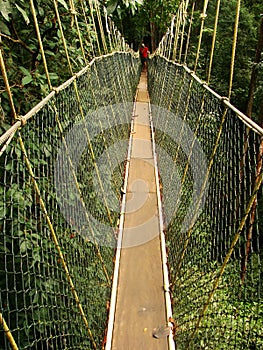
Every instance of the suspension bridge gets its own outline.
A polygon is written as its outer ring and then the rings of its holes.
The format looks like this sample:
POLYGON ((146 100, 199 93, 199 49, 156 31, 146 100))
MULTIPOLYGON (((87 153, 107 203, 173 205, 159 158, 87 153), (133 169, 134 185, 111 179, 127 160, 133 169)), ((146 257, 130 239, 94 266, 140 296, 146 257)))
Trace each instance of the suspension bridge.
POLYGON ((136 349, 261 349, 263 344, 262 263, 263 224, 262 219, 263 194, 262 145, 263 129, 232 105, 231 98, 240 6, 238 0, 234 31, 228 96, 223 98, 209 86, 215 46, 219 8, 216 14, 210 61, 206 80, 200 80, 197 71, 208 1, 204 2, 200 18, 200 31, 194 65, 189 69, 187 61, 191 46, 191 32, 194 7, 188 10, 188 1, 182 1, 169 29, 148 61, 147 72, 142 72, 138 54, 130 49, 99 2, 70 1, 70 12, 61 16, 62 2, 52 4, 70 77, 59 86, 53 87, 49 67, 52 63, 46 53, 34 0, 30 0, 31 13, 40 50, 49 93, 27 113, 20 115, 10 84, 5 47, 1 44, 0 59, 2 78, 10 104, 12 123, 0 137, 1 180, 0 301, 0 349, 102 349, 111 350, 136 349), (84 66, 75 73, 66 35, 67 24, 71 32, 74 26, 84 66), (79 23, 80 17, 86 19, 89 42, 89 52, 79 23))

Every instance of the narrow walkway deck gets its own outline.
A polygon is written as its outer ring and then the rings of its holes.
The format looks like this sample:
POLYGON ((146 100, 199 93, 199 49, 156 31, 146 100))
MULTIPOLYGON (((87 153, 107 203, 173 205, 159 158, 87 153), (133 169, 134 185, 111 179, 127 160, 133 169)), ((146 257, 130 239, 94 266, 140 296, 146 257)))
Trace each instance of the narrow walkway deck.
POLYGON ((167 325, 165 303, 162 261, 161 256, 160 230, 156 186, 156 181, 149 116, 149 98, 147 90, 147 75, 143 73, 139 84, 134 119, 134 124, 128 181, 126 195, 126 208, 124 218, 123 236, 120 263, 116 307, 111 350, 168 350, 167 334, 158 338, 153 337, 153 329, 167 325))

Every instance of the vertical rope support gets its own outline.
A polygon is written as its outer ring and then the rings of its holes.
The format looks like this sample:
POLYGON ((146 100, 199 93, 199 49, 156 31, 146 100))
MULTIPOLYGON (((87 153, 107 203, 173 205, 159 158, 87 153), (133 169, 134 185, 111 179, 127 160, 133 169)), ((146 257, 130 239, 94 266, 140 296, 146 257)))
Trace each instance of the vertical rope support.
POLYGON ((83 0, 80 0, 80 2, 83 14, 84 19, 86 26, 87 33, 91 47, 93 56, 94 58, 96 55, 94 49, 93 43, 91 38, 90 36, 90 32, 88 24, 88 22, 85 9, 84 7, 83 0))
POLYGON ((108 20, 108 16, 106 7, 103 7, 104 11, 105 21, 106 29, 108 36, 110 48, 110 52, 114 51, 113 50, 111 36, 111 32, 109 26, 108 20))
POLYGON ((68 51, 66 40, 65 38, 63 29, 59 12, 58 7, 57 1, 55 0, 53 0, 53 2, 57 19, 59 27, 61 34, 61 36, 65 52, 68 64, 69 69, 71 76, 73 76, 73 72, 68 51))
POLYGON ((160 42, 158 46, 158 54, 161 56, 163 56, 163 48, 164 36, 163 36, 161 41, 160 42))
POLYGON ((74 0, 69 0, 71 9, 71 12, 74 18, 74 20, 76 27, 80 44, 83 57, 85 64, 87 64, 86 56, 85 52, 81 35, 78 22, 77 13, 76 8, 75 10, 74 0))
POLYGON ((217 277, 214 282, 212 289, 202 310, 200 314, 197 322, 188 342, 186 350, 188 350, 200 325, 202 320, 213 297, 219 285, 219 283, 223 275, 229 260, 238 241, 252 207, 263 180, 263 172, 261 172, 255 182, 253 192, 251 196, 248 204, 246 208, 244 216, 242 218, 238 228, 232 242, 228 252, 222 264, 219 272, 217 277))
POLYGON ((17 115, 13 99, 12 94, 10 87, 8 78, 4 61, 2 51, 1 45, 0 47, 0 64, 3 78, 5 86, 8 96, 12 112, 13 116, 13 120, 14 122, 16 118, 17 120, 17 115))
POLYGON ((212 153, 211 154, 209 162, 206 173, 201 189, 199 197, 196 204, 195 211, 188 230, 182 252, 176 270, 172 285, 172 289, 174 289, 178 274, 185 256, 193 229, 195 222, 197 218, 199 209, 201 204, 203 195, 209 178, 210 173, 219 143, 223 129, 224 124, 226 119, 228 109, 229 108, 225 107, 222 117, 220 126, 218 132, 217 136, 212 153))
POLYGON ((95 8, 99 24, 100 31, 102 43, 105 55, 106 53, 107 55, 108 49, 107 51, 107 46, 105 38, 104 30, 102 22, 101 15, 98 3, 98 0, 94 0, 95 6, 95 8))
MULTIPOLYGON (((75 172, 72 163, 72 161, 69 155, 69 152, 67 151, 68 160, 69 160, 70 167, 74 180, 76 186, 79 194, 80 196, 81 203, 84 209, 86 218, 93 237, 95 237, 93 230, 90 223, 89 216, 88 218, 86 207, 83 198, 75 172)), ((63 43, 67 58, 69 68, 72 76, 73 76, 73 72, 72 67, 68 53, 67 44, 64 36, 63 27, 62 27, 59 13, 56 1, 54 0, 54 3, 56 14, 61 32, 63 43)), ((107 280, 108 285, 110 285, 110 279, 103 259, 99 249, 98 244, 94 241, 95 246, 97 251, 97 253, 101 262, 103 270, 107 280)), ((66 150, 68 149, 67 146, 65 139, 63 135, 63 131, 59 118, 56 106, 54 104, 54 106, 56 118, 62 138, 63 143, 66 150)), ((73 82, 76 84, 76 81, 73 82)), ((77 89, 77 87, 74 88, 77 89)))
POLYGON ((0 324, 1 324, 3 328, 8 341, 12 349, 13 350, 19 350, 17 345, 14 339, 12 334, 9 329, 9 328, 3 317, 2 313, 0 313, 0 324))
MULTIPOLYGON (((89 217, 88 217, 85 205, 78 182, 71 159, 68 153, 67 151, 67 154, 70 165, 72 174, 77 188, 79 193, 82 205, 85 211, 85 215, 90 228, 93 236, 94 238, 94 233, 90 223, 89 217)), ((64 36, 63 27, 62 27, 59 13, 57 4, 55 0, 54 1, 54 3, 56 14, 61 32, 63 43, 67 58, 69 68, 72 76, 73 76, 73 72, 72 67, 68 53, 67 44, 64 36)), ((104 261, 101 255, 100 250, 96 242, 95 244, 95 248, 96 246, 97 253, 102 264, 102 267, 106 277, 108 284, 109 285, 110 285, 110 281, 108 273, 106 269, 104 261)), ((54 108, 56 112, 56 118, 59 128, 66 151, 67 149, 67 145, 64 137, 62 127, 59 118, 56 106, 54 106, 54 108)))
POLYGON ((96 162, 94 153, 90 137, 88 129, 86 125, 85 117, 80 99, 78 87, 75 79, 74 82, 74 88, 78 105, 80 113, 82 118, 87 139, 91 154, 92 159, 96 173, 99 183, 100 188, 103 195, 103 199, 105 204, 106 209, 108 218, 110 223, 111 227, 113 227, 113 224, 111 216, 110 211, 104 192, 104 190, 98 167, 96 162))
POLYGON ((179 31, 181 18, 182 4, 183 3, 181 3, 177 13, 177 17, 175 33, 174 45, 173 52, 173 61, 176 61, 177 51, 178 44, 179 38, 179 31))
MULTIPOLYGON (((99 171, 95 158, 90 140, 88 135, 88 141, 90 149, 92 154, 92 158, 94 166, 99 183, 104 203, 107 211, 107 215, 111 225, 113 228, 113 224, 110 211, 106 197, 104 194, 105 192, 103 186, 103 185, 99 171)), ((98 71, 96 65, 96 74, 98 82, 99 88, 100 86, 100 91, 102 90, 101 87, 100 83, 99 85, 98 71)), ((111 110, 113 115, 115 116, 115 113, 112 107, 112 105, 110 105, 111 110)), ((96 98, 94 96, 93 90, 92 89, 92 93, 94 100, 95 102, 96 100, 96 98)), ((96 102, 96 104, 96 110, 98 107, 96 102)), ((103 134, 103 130, 101 127, 102 134, 103 134)), ((107 114, 107 118, 109 118, 108 116, 107 114)), ((101 126, 101 122, 100 125, 101 126)))
MULTIPOLYGON (((196 122, 194 135, 195 137, 192 142, 190 146, 189 155, 188 153, 187 161, 185 167, 180 183, 180 187, 178 192, 177 201, 175 207, 176 208, 180 201, 180 197, 183 189, 183 186, 187 178, 187 175, 194 147, 198 131, 199 124, 201 120, 203 109, 205 101, 205 95, 206 95, 205 91, 204 91, 201 103, 199 114, 196 122)), ((179 147, 177 149, 176 160, 178 156, 179 147)), ((203 193, 203 191, 200 192, 203 193)), ((185 116, 184 119, 185 121, 185 116)))
POLYGON ((181 41, 179 53, 178 62, 180 63, 181 61, 181 57, 183 48, 184 36, 185 27, 187 15, 188 3, 189 5, 189 0, 186 0, 186 2, 183 2, 183 7, 182 12, 183 12, 182 14, 183 20, 181 36, 181 41))
POLYGON ((174 30, 174 26, 175 16, 172 17, 172 18, 170 30, 169 43, 168 55, 168 59, 170 59, 172 45, 174 36, 173 32, 174 30))
POLYGON ((164 58, 165 56, 168 60, 169 58, 169 54, 168 56, 169 50, 169 45, 170 39, 169 41, 170 37, 170 30, 168 29, 165 36, 164 53, 164 58))
POLYGON ((212 41, 211 50, 210 56, 209 65, 206 82, 209 84, 211 75, 213 61, 215 46, 217 32, 218 22, 220 7, 220 0, 218 0, 217 3, 216 13, 215 17, 214 28, 212 41))
POLYGON ((195 7, 195 3, 194 1, 192 5, 191 16, 189 26, 187 37, 186 48, 185 47, 184 59, 184 63, 186 66, 188 52, 190 40, 191 34, 192 25, 193 21, 194 11, 195 7))
POLYGON ((48 69, 47 64, 46 58, 43 46, 41 35, 37 18, 34 4, 33 0, 30 0, 30 4, 33 17, 36 31, 38 41, 40 48, 42 58, 44 67, 44 69, 48 83, 49 89, 52 90, 52 86, 50 78, 48 69))
POLYGON ((202 36, 203 32, 205 19, 207 15, 206 12, 208 4, 208 0, 204 0, 203 12, 202 13, 200 16, 201 20, 201 25, 200 29, 199 40, 197 50, 195 63, 194 68, 194 72, 196 72, 197 67, 200 53, 202 40, 202 36))
MULTIPOLYGON (((77 178, 71 158, 69 155, 67 144, 65 138, 63 134, 63 130, 56 107, 54 105, 56 112, 55 111, 56 119, 61 135, 63 144, 65 148, 69 163, 71 172, 74 179, 75 184, 77 188, 80 200, 81 203, 84 210, 86 219, 93 237, 94 239, 95 237, 95 236, 87 211, 85 203, 83 199, 83 197, 77 178)), ((94 240, 94 243, 93 241, 95 247, 103 269, 105 276, 107 280, 108 286, 111 284, 109 276, 103 259, 99 248, 98 244, 95 239, 94 240)))
POLYGON ((99 55, 101 55, 101 51, 98 35, 95 19, 93 13, 94 9, 93 7, 92 0, 88 0, 89 2, 90 11, 93 24, 93 27, 96 39, 98 50, 99 55))
POLYGON ((232 89, 234 72, 235 57, 237 42, 238 29, 239 21, 240 10, 241 0, 237 0, 236 13, 235 23, 234 30, 233 40, 232 51, 231 60, 230 73, 229 86, 228 97, 230 100, 232 89))
POLYGON ((54 243, 64 270, 74 298, 85 325, 94 349, 96 349, 96 344, 91 331, 85 314, 83 309, 72 279, 63 254, 60 247, 53 225, 49 216, 44 202, 42 198, 41 193, 34 175, 34 173, 23 142, 21 135, 20 134, 18 138, 20 145, 21 149, 24 156, 25 162, 35 189, 37 195, 39 199, 39 201, 43 214, 46 220, 54 243))
POLYGON ((110 25, 110 30, 112 37, 112 41, 113 49, 116 49, 117 45, 116 38, 115 30, 116 30, 113 22, 110 17, 109 19, 108 17, 109 27, 110 25))
MULTIPOLYGON (((251 251, 251 245, 253 232, 256 216, 256 210, 258 203, 258 199, 256 195, 251 210, 250 216, 249 225, 246 235, 246 241, 245 246, 246 244, 245 253, 243 259, 241 262, 241 279, 243 285, 245 280, 247 270, 247 266, 249 258, 249 254, 251 251)), ((256 180, 254 181, 258 181, 260 173, 262 172, 263 158, 263 135, 261 138, 259 149, 257 156, 256 171, 256 180)), ((245 146, 247 149, 248 145, 248 140, 246 137, 246 144, 245 146)), ((242 163, 241 166, 245 166, 242 163)), ((248 134, 249 129, 246 133, 248 134)), ((248 137, 248 135, 245 136, 248 137)))
POLYGON ((122 48, 122 37, 120 32, 119 31, 118 29, 116 33, 117 33, 117 41, 118 45, 117 43, 118 50, 120 50, 121 52, 122 48))

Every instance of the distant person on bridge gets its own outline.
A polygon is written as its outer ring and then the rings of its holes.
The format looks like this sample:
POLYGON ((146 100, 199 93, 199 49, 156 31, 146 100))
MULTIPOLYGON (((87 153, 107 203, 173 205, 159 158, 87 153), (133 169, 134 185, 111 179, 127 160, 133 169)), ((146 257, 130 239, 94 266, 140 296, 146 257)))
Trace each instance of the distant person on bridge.
POLYGON ((143 43, 142 42, 140 49, 139 48, 141 62, 143 67, 143 71, 146 71, 147 69, 147 64, 148 54, 150 53, 148 47, 143 43))

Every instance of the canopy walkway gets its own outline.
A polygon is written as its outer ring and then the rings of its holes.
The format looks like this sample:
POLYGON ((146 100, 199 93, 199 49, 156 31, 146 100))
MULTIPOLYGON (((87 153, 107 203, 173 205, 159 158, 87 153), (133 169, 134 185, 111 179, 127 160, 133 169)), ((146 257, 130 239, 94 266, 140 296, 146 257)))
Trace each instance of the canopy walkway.
MULTIPOLYGON (((124 187, 123 205, 125 209, 122 213, 123 217, 123 230, 120 224, 121 232, 117 246, 120 250, 120 262, 116 263, 115 275, 118 279, 116 295, 112 297, 112 305, 115 305, 114 297, 116 298, 116 309, 112 307, 112 321, 113 335, 110 334, 110 326, 108 333, 108 348, 117 349, 127 348, 132 349, 168 349, 167 336, 171 333, 167 323, 171 315, 171 304, 168 298, 168 313, 166 318, 166 313, 164 289, 165 279, 162 275, 162 259, 160 239, 162 223, 161 206, 157 165, 152 141, 154 142, 152 135, 148 93, 145 73, 143 73, 138 87, 133 121, 131 127, 130 148, 128 152, 127 182, 124 187), (153 337, 154 332, 159 331, 158 339, 153 337), (111 342, 109 337, 112 337, 112 347, 110 347, 111 342), (133 327, 127 327, 127 323, 133 327)), ((167 267, 164 271, 168 280, 167 267)))
POLYGON ((228 97, 222 97, 209 86, 216 38, 216 19, 207 78, 202 81, 197 75, 197 71, 207 6, 206 0, 200 18, 200 29, 194 63, 190 69, 187 64, 191 46, 192 9, 188 9, 188 1, 181 4, 158 48, 149 58, 147 74, 142 72, 138 55, 129 48, 99 2, 70 1, 70 12, 60 16, 64 1, 52 5, 65 54, 60 62, 66 63, 70 77, 57 87, 52 86, 52 75, 49 70, 53 60, 46 53, 34 0, 29 0, 49 93, 27 113, 18 113, 19 104, 9 80, 7 52, 1 44, 0 62, 4 86, 9 102, 10 125, 3 123, 4 130, 0 139, 1 202, 0 275, 0 349, 137 349, 260 349, 263 345, 262 262, 263 223, 262 219, 263 197, 262 185, 263 129, 232 105, 231 100, 240 1, 238 1, 231 59, 228 97), (73 29, 77 37, 76 52, 68 49, 67 33, 73 29), (88 28, 80 30, 79 19, 84 18, 88 28), (78 61, 84 62, 82 69, 74 71, 78 61), (74 57, 80 53, 82 59, 74 57))

